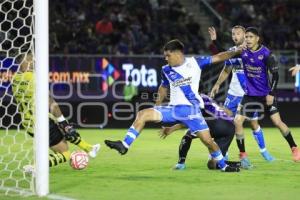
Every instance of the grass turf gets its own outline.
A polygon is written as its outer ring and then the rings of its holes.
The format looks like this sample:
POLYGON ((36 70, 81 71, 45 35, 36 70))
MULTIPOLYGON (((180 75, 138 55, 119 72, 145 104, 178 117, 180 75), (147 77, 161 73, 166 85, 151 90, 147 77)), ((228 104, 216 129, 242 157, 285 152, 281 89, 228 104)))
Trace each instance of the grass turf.
MULTIPOLYGON (((122 139, 126 131, 125 129, 108 130, 84 129, 80 130, 81 135, 89 142, 94 143, 100 142, 102 146, 98 157, 91 160, 87 169, 80 171, 73 170, 67 163, 50 169, 50 192, 59 195, 76 199, 90 200, 97 199, 147 200, 158 199, 162 200, 173 199, 269 199, 294 199, 298 196, 300 185, 300 163, 292 163, 290 148, 276 128, 264 128, 265 138, 268 150, 277 159, 271 163, 264 161, 252 136, 250 130, 246 130, 246 149, 254 166, 253 170, 243 170, 239 173, 223 173, 219 171, 212 171, 205 168, 208 155, 207 151, 199 140, 194 140, 187 158, 187 169, 183 171, 176 171, 170 170, 177 160, 177 151, 180 140, 184 131, 178 131, 163 141, 158 136, 157 129, 145 129, 126 155, 122 156, 115 151, 108 148, 103 144, 104 139, 122 139)), ((229 153, 230 160, 238 160, 238 153, 235 140, 233 140, 229 153)), ((293 128, 292 132, 296 141, 300 144, 300 128, 293 128)), ((2 196, 0 192, 0 199, 17 199, 14 197, 2 196)), ((28 197, 27 199, 42 199, 35 197, 28 197)), ((72 150, 77 148, 70 144, 72 150)))

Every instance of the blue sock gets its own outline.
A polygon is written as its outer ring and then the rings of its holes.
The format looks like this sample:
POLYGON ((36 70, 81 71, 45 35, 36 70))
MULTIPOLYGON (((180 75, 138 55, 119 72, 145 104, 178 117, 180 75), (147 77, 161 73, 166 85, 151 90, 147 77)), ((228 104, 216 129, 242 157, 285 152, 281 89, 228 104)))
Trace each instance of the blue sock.
POLYGON ((122 143, 123 143, 123 145, 127 148, 131 147, 130 146, 138 136, 139 134, 132 125, 128 130, 126 135, 122 143))
POLYGON ((222 170, 224 170, 227 165, 226 164, 223 156, 220 150, 213 152, 210 154, 213 159, 217 161, 217 163, 218 167, 222 170))
POLYGON ((253 135, 259 147, 261 152, 264 152, 266 150, 264 138, 262 129, 259 127, 257 130, 253 131, 253 135))

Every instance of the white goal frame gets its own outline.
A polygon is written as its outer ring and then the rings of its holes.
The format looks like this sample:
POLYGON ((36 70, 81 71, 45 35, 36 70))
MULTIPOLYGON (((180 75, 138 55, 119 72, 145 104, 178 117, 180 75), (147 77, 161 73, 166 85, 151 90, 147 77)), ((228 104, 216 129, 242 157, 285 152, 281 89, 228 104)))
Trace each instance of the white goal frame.
POLYGON ((35 169, 35 191, 38 196, 46 196, 49 192, 49 163, 48 159, 49 149, 49 124, 48 120, 49 106, 49 85, 48 81, 49 59, 49 15, 48 17, 49 9, 49 4, 48 0, 34 0, 34 4, 33 7, 35 15, 34 28, 35 43, 34 47, 35 63, 35 112, 35 137, 34 141, 35 169))

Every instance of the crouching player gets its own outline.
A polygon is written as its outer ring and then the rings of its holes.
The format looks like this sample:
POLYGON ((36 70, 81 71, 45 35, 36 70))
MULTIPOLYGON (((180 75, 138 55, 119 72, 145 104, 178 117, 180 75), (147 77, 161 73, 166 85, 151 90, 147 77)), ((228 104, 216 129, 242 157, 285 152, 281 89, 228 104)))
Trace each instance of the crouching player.
MULTIPOLYGON (((204 102, 204 109, 201 110, 203 117, 205 117, 206 121, 211 133, 211 135, 214 140, 220 148, 226 164, 233 167, 241 167, 241 162, 227 161, 227 152, 235 134, 235 129, 233 121, 234 119, 232 115, 231 111, 223 109, 219 106, 209 97, 203 94, 199 96, 201 96, 204 102)), ((196 136, 190 133, 190 130, 187 130, 185 135, 182 137, 181 142, 179 146, 179 159, 177 164, 172 168, 178 170, 182 170, 186 168, 185 161, 192 142, 192 140, 196 138, 196 136)), ((171 127, 163 127, 160 131, 160 135, 163 139, 175 131, 181 128, 186 127, 182 124, 177 124, 171 127)), ((210 155, 207 165, 209 169, 217 169, 218 167, 214 159, 210 155)))

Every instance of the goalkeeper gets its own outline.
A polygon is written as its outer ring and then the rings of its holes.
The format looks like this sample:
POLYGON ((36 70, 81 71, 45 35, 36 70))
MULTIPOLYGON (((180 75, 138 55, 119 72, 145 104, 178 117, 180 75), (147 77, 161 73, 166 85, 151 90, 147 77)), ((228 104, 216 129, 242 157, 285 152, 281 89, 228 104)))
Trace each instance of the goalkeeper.
MULTIPOLYGON (((57 103, 53 98, 49 97, 49 106, 50 110, 49 117, 49 143, 50 149, 54 152, 49 154, 49 166, 51 167, 65 162, 70 159, 70 153, 67 141, 76 145, 83 150, 89 154, 89 156, 93 158, 96 157, 97 153, 100 149, 100 144, 92 145, 82 140, 80 135, 68 121, 64 117, 57 103)), ((34 133, 33 126, 34 128, 34 86, 35 84, 33 70, 33 55, 30 53, 24 56, 20 56, 23 58, 17 60, 20 64, 19 71, 13 76, 12 83, 12 87, 13 95, 17 103, 18 110, 21 115, 22 120, 22 124, 24 128, 29 135, 33 137, 34 133)), ((25 171, 31 170, 24 167, 25 171)))

